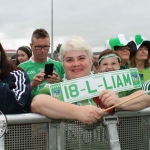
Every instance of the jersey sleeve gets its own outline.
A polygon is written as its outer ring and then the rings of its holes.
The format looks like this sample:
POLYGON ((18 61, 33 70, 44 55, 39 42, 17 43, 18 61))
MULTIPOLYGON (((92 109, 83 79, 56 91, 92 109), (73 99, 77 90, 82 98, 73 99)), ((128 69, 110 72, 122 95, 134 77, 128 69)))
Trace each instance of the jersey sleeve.
POLYGON ((147 93, 148 91, 148 95, 150 95, 150 91, 149 93, 150 89, 150 80, 147 81, 143 84, 142 89, 146 91, 147 93))
POLYGON ((50 90, 48 86, 45 87, 42 88, 42 90, 41 88, 37 94, 38 96, 38 94, 42 94, 51 95, 50 92, 50 90))
POLYGON ((0 80, 0 91, 1 92, 0 97, 0 110, 5 114, 13 114, 26 112, 30 112, 31 97, 30 94, 30 82, 28 77, 23 71, 19 70, 15 71, 13 71, 3 80, 4 81, 0 80))

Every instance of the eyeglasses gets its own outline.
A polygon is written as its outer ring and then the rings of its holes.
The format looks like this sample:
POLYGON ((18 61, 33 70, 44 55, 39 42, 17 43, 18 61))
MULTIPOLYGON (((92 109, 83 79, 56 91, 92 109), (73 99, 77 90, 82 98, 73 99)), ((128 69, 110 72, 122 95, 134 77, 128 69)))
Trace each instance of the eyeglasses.
POLYGON ((126 50, 130 51, 131 49, 128 47, 121 47, 117 46, 113 49, 118 50, 126 50))
POLYGON ((45 50, 49 50, 50 46, 34 46, 36 50, 42 50, 42 48, 45 50))

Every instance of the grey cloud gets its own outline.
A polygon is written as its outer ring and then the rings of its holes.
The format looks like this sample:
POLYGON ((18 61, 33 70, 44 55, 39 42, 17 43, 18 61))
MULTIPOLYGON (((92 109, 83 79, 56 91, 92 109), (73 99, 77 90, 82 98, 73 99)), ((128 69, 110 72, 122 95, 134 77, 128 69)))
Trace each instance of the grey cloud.
MULTIPOLYGON (((150 4, 149 0, 140 1, 142 0, 107 0, 103 1, 97 0, 53 0, 53 31, 54 39, 57 39, 59 37, 65 37, 73 35, 77 35, 81 36, 86 39, 91 46, 96 49, 100 48, 104 46, 106 40, 112 37, 116 37, 118 34, 123 33, 128 38, 138 33, 149 39, 149 35, 148 28, 150 24, 149 18, 150 10, 149 8, 150 4)), ((44 28, 50 32, 51 32, 51 0, 43 0, 45 1, 37 0, 32 0, 28 1, 22 0, 0 0, 0 21, 1 19, 0 28, 0 35, 4 34, 3 35, 1 41, 6 40, 12 41, 19 38, 21 39, 28 38, 30 39, 33 31, 37 28, 44 28)), ((57 41, 54 42, 57 43, 57 41)))

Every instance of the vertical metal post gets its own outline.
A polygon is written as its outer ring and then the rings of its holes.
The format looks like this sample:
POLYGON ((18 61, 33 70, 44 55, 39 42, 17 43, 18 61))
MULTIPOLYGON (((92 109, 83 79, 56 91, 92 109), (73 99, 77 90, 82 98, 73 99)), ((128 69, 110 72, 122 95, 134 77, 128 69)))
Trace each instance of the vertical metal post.
POLYGON ((55 123, 53 123, 52 120, 49 124, 49 150, 57 150, 57 129, 55 123))
POLYGON ((57 120, 59 119, 55 120, 51 120, 51 121, 49 125, 49 150, 64 150, 65 148, 65 144, 64 146, 65 142, 65 123, 61 123, 61 120, 57 120))
POLYGON ((5 150, 5 133, 0 139, 0 150, 5 150))
POLYGON ((121 148, 119 140, 118 129, 117 131, 118 117, 116 116, 107 116, 109 117, 105 116, 107 117, 103 117, 104 121, 104 125, 106 125, 107 130, 108 138, 110 149, 111 150, 121 150, 121 148))
POLYGON ((51 40, 50 44, 51 42, 51 56, 53 59, 53 0, 51 0, 51 37, 50 42, 51 40))
POLYGON ((57 129, 57 150, 65 150, 66 142, 65 141, 66 137, 65 130, 66 132, 65 126, 66 128, 66 123, 67 122, 63 121, 61 123, 60 121, 59 127, 57 129))

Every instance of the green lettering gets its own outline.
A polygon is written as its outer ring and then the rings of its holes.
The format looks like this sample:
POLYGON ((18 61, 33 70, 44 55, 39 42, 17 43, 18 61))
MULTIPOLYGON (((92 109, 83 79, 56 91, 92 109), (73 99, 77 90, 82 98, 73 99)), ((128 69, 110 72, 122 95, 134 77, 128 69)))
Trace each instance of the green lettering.
POLYGON ((117 87, 118 87, 122 86, 123 88, 123 84, 121 80, 119 75, 117 75, 117 87))
POLYGON ((107 86, 107 84, 105 78, 103 78, 103 81, 106 89, 108 90, 109 89, 113 89, 113 87, 111 86, 107 86))
POLYGON ((114 87, 115 89, 116 87, 115 81, 113 76, 111 76, 114 87))
POLYGON ((96 90, 92 90, 91 91, 90 86, 88 81, 86 81, 87 88, 89 93, 93 93, 98 91, 96 90))
POLYGON ((79 94, 78 88, 76 84, 72 84, 71 86, 70 84, 68 88, 70 92, 70 96, 73 97, 77 97, 79 94))
POLYGON ((129 74, 128 73, 126 77, 123 73, 123 77, 125 86, 127 86, 127 84, 128 82, 131 86, 131 82, 129 74))
POLYGON ((66 86, 64 86, 64 88, 66 95, 67 99, 69 99, 69 96, 68 91, 66 86))

